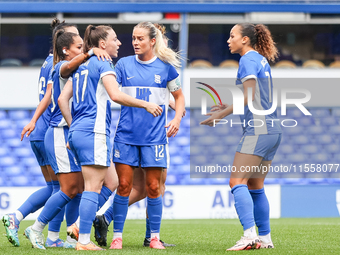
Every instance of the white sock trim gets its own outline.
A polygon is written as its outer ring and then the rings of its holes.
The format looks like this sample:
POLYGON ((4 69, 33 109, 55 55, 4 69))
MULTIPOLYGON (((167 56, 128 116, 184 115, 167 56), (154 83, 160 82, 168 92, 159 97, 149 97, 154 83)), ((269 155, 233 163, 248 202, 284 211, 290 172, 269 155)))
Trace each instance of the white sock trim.
POLYGON ((24 217, 23 217, 22 213, 18 210, 16 210, 15 213, 17 219, 20 223, 22 221, 24 217))
POLYGON ((122 238, 122 232, 114 232, 113 239, 112 240, 116 239, 117 238, 122 238))
POLYGON ((44 228, 46 225, 44 223, 40 222, 37 220, 36 220, 32 227, 32 229, 39 232, 43 232, 44 228))
POLYGON ((272 242, 271 237, 271 233, 267 233, 269 234, 263 236, 259 236, 259 239, 264 243, 271 243, 272 242))
POLYGON ((90 233, 88 234, 79 234, 79 238, 78 241, 80 244, 87 245, 89 242, 90 244, 90 233))
POLYGON ((250 228, 245 230, 244 232, 244 236, 250 239, 256 238, 257 234, 256 231, 255 226, 254 226, 250 228))
POLYGON ((54 242, 59 239, 59 232, 49 231, 48 232, 48 238, 52 241, 54 242))
POLYGON ((151 233, 151 239, 155 237, 157 237, 158 240, 160 240, 160 233, 151 233))

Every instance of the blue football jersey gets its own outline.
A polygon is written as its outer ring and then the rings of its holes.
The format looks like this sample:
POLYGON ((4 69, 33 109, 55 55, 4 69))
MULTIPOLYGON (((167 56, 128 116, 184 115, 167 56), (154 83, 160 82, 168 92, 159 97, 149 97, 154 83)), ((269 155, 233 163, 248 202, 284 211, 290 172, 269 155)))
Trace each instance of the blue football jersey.
MULTIPOLYGON (((47 87, 47 84, 52 83, 51 79, 50 81, 53 62, 53 56, 51 53, 46 59, 43 64, 41 68, 39 79, 39 102, 42 100, 45 95, 47 87)), ((49 125, 51 114, 51 104, 37 121, 35 127, 35 128, 30 135, 30 141, 43 141, 45 136, 46 131, 49 125)))
MULTIPOLYGON (((273 87, 270 67, 265 57, 264 57, 255 51, 249 51, 242 56, 239 62, 239 67, 237 75, 236 85, 244 92, 243 83, 244 82, 249 79, 256 79, 255 98, 253 102, 253 105, 256 110, 266 110, 271 109, 273 94, 273 87)), ((245 127, 243 126, 244 135, 274 134, 282 133, 281 127, 278 121, 273 121, 277 118, 276 109, 272 114, 266 115, 256 115, 252 113, 247 105, 244 110, 244 115, 240 115, 241 123, 245 122, 245 127)))
POLYGON ((56 64, 52 73, 52 79, 53 83, 52 90, 52 98, 51 115, 50 126, 54 127, 58 127, 67 126, 67 124, 65 120, 62 115, 62 114, 58 105, 58 99, 65 85, 68 80, 68 78, 62 78, 60 74, 60 70, 62 65, 68 61, 60 61, 60 62, 56 64))
POLYGON ((156 57, 148 61, 140 61, 136 55, 123 58, 118 61, 116 65, 117 81, 122 86, 121 91, 135 98, 155 103, 162 107, 163 111, 162 116, 154 117, 144 109, 140 108, 122 106, 114 141, 127 144, 134 145, 147 146, 167 143, 166 130, 164 127, 166 124, 170 93, 167 83, 177 78, 178 74, 176 70, 172 65, 164 63, 156 57))
POLYGON ((73 119, 70 128, 70 132, 75 130, 99 133, 103 134, 110 135, 111 111, 111 104, 106 90, 103 84, 102 78, 107 75, 116 75, 113 64, 111 62, 98 60, 96 56, 92 56, 88 61, 79 66, 79 67, 73 74, 72 78, 73 94, 73 119))

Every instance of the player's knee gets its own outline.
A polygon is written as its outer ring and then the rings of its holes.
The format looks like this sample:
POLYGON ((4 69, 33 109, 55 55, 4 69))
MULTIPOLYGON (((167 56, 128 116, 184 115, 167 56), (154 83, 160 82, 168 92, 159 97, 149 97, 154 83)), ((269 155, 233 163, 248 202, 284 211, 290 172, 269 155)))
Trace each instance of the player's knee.
POLYGON ((160 185, 158 181, 156 180, 154 181, 153 181, 149 183, 148 182, 147 189, 147 195, 152 198, 155 198, 159 196, 160 194, 160 185))
POLYGON ((119 181, 118 191, 119 195, 124 196, 129 196, 132 189, 132 183, 126 180, 122 179, 120 180, 119 181))
POLYGON ((66 190, 62 190, 69 198, 73 199, 78 193, 80 193, 82 192, 79 192, 78 187, 77 185, 70 185, 66 190))

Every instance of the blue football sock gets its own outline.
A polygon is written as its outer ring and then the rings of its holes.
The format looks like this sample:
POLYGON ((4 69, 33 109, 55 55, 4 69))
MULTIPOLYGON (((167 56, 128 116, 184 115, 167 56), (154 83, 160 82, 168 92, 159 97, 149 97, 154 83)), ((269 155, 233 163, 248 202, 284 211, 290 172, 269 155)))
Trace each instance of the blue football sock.
POLYGON ((49 198, 46 203, 43 209, 38 218, 38 221, 44 223, 42 224, 46 224, 50 222, 64 207, 71 199, 64 193, 60 190, 49 198))
POLYGON ((111 196, 112 192, 110 189, 104 186, 103 185, 101 191, 99 195, 98 206, 98 210, 102 207, 109 198, 111 196))
POLYGON ((122 233, 123 231, 125 220, 127 215, 129 199, 129 196, 125 197, 124 197, 117 194, 116 193, 113 204, 113 209, 114 217, 113 215, 114 221, 114 232, 122 233))
POLYGON ((146 229, 145 238, 151 238, 151 236, 150 223, 149 218, 146 218, 146 229))
MULTIPOLYGON (((49 222, 48 229, 49 231, 58 232, 60 231, 60 227, 63 220, 64 219, 65 207, 63 207, 57 215, 49 222)), ((53 187, 53 195, 60 191, 60 187, 59 182, 57 181, 52 181, 53 187)))
POLYGON ((94 192, 87 191, 83 191, 81 199, 79 209, 80 220, 80 224, 79 233, 82 234, 90 234, 91 232, 92 225, 95 218, 98 206, 98 193, 94 192))
POLYGON ((109 225, 113 220, 114 215, 113 208, 113 203, 105 212, 104 214, 103 214, 109 225))
POLYGON ((248 229, 254 226, 255 226, 254 215, 254 209, 253 201, 248 189, 247 185, 239 184, 240 185, 235 185, 231 190, 232 194, 234 195, 235 207, 240 221, 242 225, 244 230, 248 229))
POLYGON ((149 218, 150 228, 150 232, 153 233, 160 233, 160 229, 162 216, 163 203, 162 196, 160 196, 156 198, 151 198, 147 197, 147 210, 149 218))
POLYGON ((51 182, 46 182, 47 186, 38 190, 32 194, 30 196, 18 209, 22 214, 24 219, 27 215, 33 213, 39 209, 44 206, 49 197, 51 196, 53 188, 51 182))
POLYGON ((264 191, 264 188, 257 190, 249 190, 250 193, 253 200, 254 208, 254 216, 256 225, 258 228, 259 235, 262 236, 269 234, 271 230, 270 230, 269 209, 269 203, 266 195, 264 191))
POLYGON ((82 195, 83 194, 79 193, 66 205, 65 209, 66 215, 66 221, 67 227, 71 226, 74 222, 75 223, 78 218, 79 214, 79 208, 82 195))

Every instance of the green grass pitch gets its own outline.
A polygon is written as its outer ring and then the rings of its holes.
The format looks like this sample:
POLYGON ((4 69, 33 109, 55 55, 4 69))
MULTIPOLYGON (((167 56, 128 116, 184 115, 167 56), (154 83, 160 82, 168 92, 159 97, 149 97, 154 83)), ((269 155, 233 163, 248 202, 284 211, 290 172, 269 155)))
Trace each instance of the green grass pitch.
MULTIPOLYGON (((73 250, 58 248, 49 248, 45 251, 31 248, 29 241, 23 235, 24 229, 33 223, 33 221, 22 221, 19 232, 20 247, 13 247, 7 240, 3 225, 1 225, 0 254, 20 255, 33 254, 87 254, 91 253, 110 254, 222 254, 233 254, 238 252, 226 252, 226 248, 233 246, 243 233, 242 228, 238 220, 163 220, 161 231, 161 239, 167 242, 176 244, 176 247, 169 247, 165 250, 153 250, 149 248, 142 247, 145 229, 145 221, 141 220, 127 220, 123 236, 124 237, 123 250, 119 251, 105 250, 107 251, 86 251, 80 252, 73 250)), ((274 249, 268 249, 244 251, 238 253, 264 254, 340 254, 340 218, 314 218, 312 219, 277 219, 271 220, 272 236, 275 247, 274 249)), ((66 239, 66 230, 64 221, 61 231, 60 237, 66 239)), ((112 224, 109 228, 108 239, 108 245, 112 238, 112 224)), ((47 232, 47 228, 44 233, 46 238, 47 232)))

